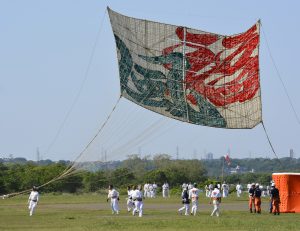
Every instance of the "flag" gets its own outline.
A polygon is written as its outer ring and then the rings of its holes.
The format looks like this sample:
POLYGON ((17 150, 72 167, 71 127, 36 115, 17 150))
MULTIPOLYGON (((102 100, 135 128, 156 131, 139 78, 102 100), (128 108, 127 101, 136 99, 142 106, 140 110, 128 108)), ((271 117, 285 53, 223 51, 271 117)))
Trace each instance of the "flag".
POLYGON ((228 154, 224 155, 225 160, 228 166, 229 165, 231 164, 229 154, 227 153, 228 154))

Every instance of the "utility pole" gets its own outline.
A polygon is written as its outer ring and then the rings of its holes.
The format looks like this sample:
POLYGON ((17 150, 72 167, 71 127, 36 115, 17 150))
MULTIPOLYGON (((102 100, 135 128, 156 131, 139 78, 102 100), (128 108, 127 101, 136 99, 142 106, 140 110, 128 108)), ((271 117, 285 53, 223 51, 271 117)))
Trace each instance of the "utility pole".
POLYGON ((179 157, 179 147, 177 145, 176 150, 176 158, 178 161, 179 157))
POLYGON ((107 150, 105 150, 104 155, 105 166, 107 167, 105 167, 107 171, 108 168, 107 157, 107 150))
POLYGON ((36 153, 37 159, 37 163, 41 162, 40 161, 40 156, 39 147, 37 147, 36 153))
POLYGON ((140 158, 142 158, 141 155, 141 147, 139 147, 138 150, 138 154, 140 158))

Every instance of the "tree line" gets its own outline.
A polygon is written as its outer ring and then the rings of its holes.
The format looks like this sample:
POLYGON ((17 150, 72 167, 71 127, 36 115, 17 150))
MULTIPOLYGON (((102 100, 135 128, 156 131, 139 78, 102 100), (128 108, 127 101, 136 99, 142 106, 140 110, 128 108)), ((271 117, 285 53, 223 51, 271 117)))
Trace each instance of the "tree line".
MULTIPOLYGON (((41 189, 44 192, 67 192, 71 193, 90 192, 97 192, 107 188, 107 184, 112 184, 125 191, 126 186, 132 184, 142 184, 147 182, 151 183, 156 182, 160 187, 164 182, 168 182, 171 187, 179 189, 182 183, 196 182, 201 187, 212 182, 217 182, 225 181, 230 184, 235 184, 238 182, 245 184, 252 182, 257 182, 267 185, 271 179, 271 173, 277 171, 289 171, 300 172, 300 163, 299 159, 290 160, 290 158, 286 158, 280 159, 281 163, 277 160, 263 159, 235 159, 231 160, 231 166, 224 165, 224 159, 222 158, 215 160, 200 160, 196 159, 192 160, 175 160, 166 154, 160 154, 151 158, 148 156, 142 158, 137 155, 131 155, 125 160, 116 162, 115 165, 111 163, 98 170, 88 171, 86 170, 66 178, 47 185, 41 189), (237 165, 244 166, 244 169, 250 169, 255 168, 256 172, 251 172, 247 171, 231 174, 227 170, 237 165)), ((41 164, 32 161, 12 162, 0 162, 0 194, 4 194, 22 191, 31 188, 33 185, 38 186, 47 182, 61 174, 67 166, 68 162, 61 161, 57 163, 51 162, 41 164)))

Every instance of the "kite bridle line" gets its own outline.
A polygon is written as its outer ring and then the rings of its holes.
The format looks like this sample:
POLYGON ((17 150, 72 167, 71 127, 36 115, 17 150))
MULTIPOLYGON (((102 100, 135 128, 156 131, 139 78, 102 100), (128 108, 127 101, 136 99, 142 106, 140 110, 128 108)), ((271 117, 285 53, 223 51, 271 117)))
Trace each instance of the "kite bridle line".
POLYGON ((292 102, 291 98, 288 93, 287 89, 282 79, 278 68, 272 55, 270 47, 267 39, 266 34, 261 23, 261 26, 263 33, 267 48, 269 55, 276 72, 278 79, 279 77, 280 82, 282 85, 285 93, 288 99, 288 101, 291 107, 297 122, 300 126, 300 120, 298 115, 292 102))

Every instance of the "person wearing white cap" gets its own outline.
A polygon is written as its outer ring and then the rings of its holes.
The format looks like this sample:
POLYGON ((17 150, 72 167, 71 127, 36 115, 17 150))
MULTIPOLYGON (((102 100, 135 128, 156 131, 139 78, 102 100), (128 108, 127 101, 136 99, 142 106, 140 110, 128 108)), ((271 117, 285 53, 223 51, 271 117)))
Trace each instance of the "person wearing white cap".
POLYGON ((33 186, 32 190, 28 199, 28 206, 29 204, 28 208, 30 212, 29 215, 32 216, 38 203, 39 199, 39 195, 37 187, 33 186))
POLYGON ((270 197, 272 205, 273 211, 271 211, 275 216, 277 212, 277 215, 281 214, 280 213, 279 207, 280 203, 280 199, 279 190, 275 187, 275 183, 272 183, 271 186, 270 197))
POLYGON ((198 188, 197 189, 197 185, 195 182, 192 189, 190 189, 189 194, 189 200, 190 198, 192 202, 191 215, 196 215, 199 203, 198 198, 199 200, 199 192, 200 192, 198 188))
POLYGON ((255 183, 252 183, 250 188, 248 192, 249 194, 249 204, 248 202, 250 213, 251 213, 253 212, 252 207, 254 207, 254 212, 256 212, 255 205, 254 197, 255 183))
POLYGON ((260 214, 261 212, 261 196, 262 192, 260 188, 258 183, 256 183, 254 193, 255 205, 256 213, 260 214))

